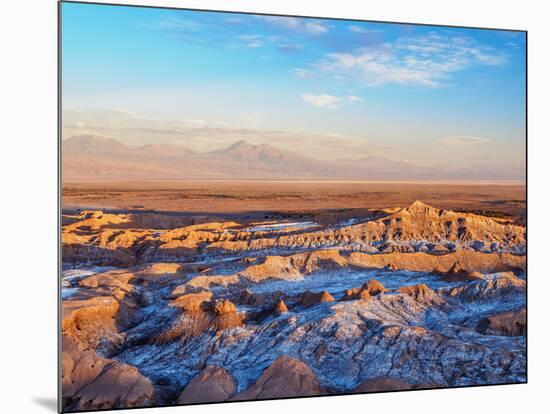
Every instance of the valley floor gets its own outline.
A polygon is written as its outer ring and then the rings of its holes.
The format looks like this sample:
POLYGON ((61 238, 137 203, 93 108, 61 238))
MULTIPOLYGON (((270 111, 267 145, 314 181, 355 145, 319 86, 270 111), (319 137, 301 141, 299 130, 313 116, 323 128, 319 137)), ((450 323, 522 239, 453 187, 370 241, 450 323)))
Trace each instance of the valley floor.
POLYGON ((180 181, 97 183, 65 183, 62 190, 63 206, 65 210, 87 209, 107 209, 121 211, 158 211, 187 215, 209 214, 238 220, 293 217, 330 221, 361 216, 369 209, 382 209, 406 206, 417 200, 446 209, 476 212, 511 218, 525 225, 525 183, 489 182, 391 182, 347 181, 233 181, 180 181))

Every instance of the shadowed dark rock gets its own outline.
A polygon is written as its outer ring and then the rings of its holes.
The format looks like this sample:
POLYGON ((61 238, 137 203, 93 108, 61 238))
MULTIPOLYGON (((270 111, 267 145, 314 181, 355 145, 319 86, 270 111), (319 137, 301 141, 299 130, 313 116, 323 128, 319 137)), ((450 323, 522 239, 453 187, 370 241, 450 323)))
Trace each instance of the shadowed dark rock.
POLYGON ((377 378, 372 378, 362 381, 357 387, 353 389, 353 392, 362 393, 373 392, 390 391, 405 390, 409 390, 413 389, 413 386, 402 380, 388 377, 375 377, 377 378))
POLYGON ((521 336, 526 334, 527 324, 526 312, 525 308, 520 310, 506 312, 486 317, 480 320, 477 326, 478 332, 485 334, 492 335, 521 336))

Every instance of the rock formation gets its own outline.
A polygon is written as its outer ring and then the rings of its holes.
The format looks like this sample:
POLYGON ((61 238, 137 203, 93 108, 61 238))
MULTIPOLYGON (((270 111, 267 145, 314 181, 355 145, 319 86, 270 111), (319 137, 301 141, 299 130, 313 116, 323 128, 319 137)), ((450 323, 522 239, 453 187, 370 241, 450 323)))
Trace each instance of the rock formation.
POLYGON ((244 391, 236 395, 232 400, 266 399, 294 397, 301 396, 312 396, 321 394, 321 388, 315 375, 308 366, 301 361, 283 355, 273 362, 263 373, 254 384, 244 391))
POLYGON ((136 310, 134 299, 125 297, 125 293, 131 291, 126 283, 131 277, 124 273, 118 274, 101 274, 80 281, 81 286, 98 290, 106 286, 110 288, 112 296, 95 296, 85 299, 64 301, 62 307, 62 384, 63 395, 62 404, 65 410, 91 410, 147 406, 153 404, 155 396, 154 386, 150 380, 141 374, 137 368, 100 355, 96 350, 101 349, 103 353, 112 353, 123 341, 123 335, 119 332, 119 328, 124 329, 130 327, 134 322, 136 310))
POLYGON ((208 366, 185 387, 178 399, 178 404, 188 404, 210 402, 219 402, 226 401, 236 393, 236 381, 224 368, 217 366, 208 366))
POLYGON ((332 302, 334 301, 334 297, 327 291, 315 292, 305 291, 301 296, 299 301, 299 305, 308 307, 319 303, 332 302))
POLYGON ((62 379, 63 406, 65 410, 100 409, 318 395, 330 393, 364 392, 518 382, 526 380, 526 285, 525 228, 483 216, 438 209, 417 202, 405 208, 386 209, 366 217, 335 224, 266 223, 172 216, 159 213, 125 214, 85 211, 63 219, 62 379))
MULTIPOLYGON (((324 268, 346 266, 346 261, 326 248, 390 254, 424 252, 437 256, 459 251, 463 249, 491 253, 523 253, 525 249, 525 229, 519 225, 505 224, 483 216, 437 209, 417 201, 408 207, 367 222, 336 228, 329 228, 313 231, 300 231, 288 233, 282 230, 278 233, 249 231, 238 222, 214 222, 188 225, 162 232, 143 228, 142 220, 131 214, 109 214, 98 211, 83 212, 63 228, 63 259, 64 263, 86 262, 96 265, 127 266, 140 263, 168 261, 193 261, 199 255, 224 255, 230 253, 275 250, 312 250, 301 262, 301 272, 310 273, 319 267, 324 268)), ((151 227, 159 228, 166 225, 166 220, 161 214, 148 217, 151 227), (154 226, 153 220, 159 221, 159 227, 154 226)), ((258 271, 267 272, 271 263, 268 259, 258 271)), ((248 269, 250 279, 254 277, 255 269, 248 269)), ((296 264, 290 264, 290 269, 296 269, 296 264)), ((278 263, 273 263, 277 267, 284 267, 278 263)), ((448 270, 454 263, 445 266, 448 270)), ((288 278, 294 274, 289 270, 288 278)))
POLYGON ((477 330, 482 333, 490 335, 525 336, 526 334, 527 325, 526 310, 524 309, 513 311, 500 313, 486 317, 480 320, 477 326, 477 330))
POLYGON ((281 298, 276 304, 273 311, 276 315, 280 315, 285 313, 288 312, 288 308, 284 301, 281 298))
POLYGON ((416 284, 418 285, 407 286, 401 287, 397 289, 397 293, 402 293, 407 295, 422 303, 429 304, 435 306, 443 304, 444 302, 435 292, 424 284, 416 284))

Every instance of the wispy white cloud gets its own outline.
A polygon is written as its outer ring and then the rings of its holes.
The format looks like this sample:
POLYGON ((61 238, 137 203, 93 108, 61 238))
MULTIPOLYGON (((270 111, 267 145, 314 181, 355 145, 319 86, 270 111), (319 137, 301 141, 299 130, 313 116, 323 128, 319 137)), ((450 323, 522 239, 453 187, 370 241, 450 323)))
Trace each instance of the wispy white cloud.
POLYGON ((263 46, 263 42, 258 40, 256 40, 248 43, 245 45, 249 48, 257 48, 263 46))
POLYGON ((289 30, 307 33, 307 34, 316 35, 327 33, 329 29, 327 25, 319 21, 315 20, 301 19, 293 17, 281 16, 260 16, 263 20, 269 23, 289 30))
POLYGON ((196 32, 201 30, 205 28, 205 25, 190 19, 181 18, 177 18, 173 17, 168 19, 160 20, 158 23, 158 27, 165 29, 181 31, 190 32, 196 32))
POLYGON ((269 43, 273 43, 272 39, 262 34, 246 33, 242 33, 240 26, 244 21, 240 18, 228 18, 224 20, 229 24, 224 26, 213 22, 205 21, 198 22, 191 19, 179 18, 168 18, 157 21, 155 24, 147 26, 148 28, 165 32, 177 40, 187 43, 218 48, 222 47, 233 50, 240 48, 259 48, 269 43))
POLYGON ((277 50, 278 50, 283 53, 290 54, 296 53, 300 51, 303 47, 303 45, 298 43, 284 42, 277 44, 277 50))
POLYGON ((393 60, 388 52, 382 49, 376 50, 364 50, 357 53, 337 53, 329 54, 326 60, 320 62, 321 69, 334 75, 341 76, 355 80, 366 86, 381 86, 387 84, 415 84, 427 86, 433 86, 437 85, 437 79, 433 79, 435 75, 412 67, 413 62, 403 63, 399 63, 393 60))
POLYGON ((487 143, 491 141, 491 139, 485 137, 471 136, 448 136, 438 140, 439 143, 447 145, 474 145, 487 143))
POLYGON ((313 21, 309 22, 305 22, 305 28, 307 32, 315 35, 327 33, 328 32, 328 28, 324 25, 319 22, 313 21))
POLYGON ((238 24, 243 23, 244 20, 242 18, 238 17, 229 17, 224 20, 229 23, 238 24))
POLYGON ((207 125, 207 121, 203 120, 205 119, 191 118, 187 118, 183 120, 183 123, 186 125, 192 125, 198 127, 203 127, 207 125))
POLYGON ((171 17, 162 19, 150 24, 142 24, 142 26, 150 29, 164 32, 172 38, 180 41, 186 43, 204 46, 229 47, 241 46, 242 40, 238 39, 237 32, 227 33, 227 30, 221 30, 220 26, 211 22, 203 21, 199 22, 191 19, 176 17, 171 17))
POLYGON ((361 34, 374 33, 379 33, 382 31, 378 29, 374 29, 358 26, 360 25, 350 25, 347 27, 350 32, 355 33, 361 34))
POLYGON ((366 86, 382 86, 387 84, 416 85, 431 87, 439 86, 454 73, 473 65, 501 65, 506 61, 506 57, 501 53, 464 37, 451 37, 432 33, 425 36, 402 38, 392 43, 387 43, 374 47, 363 47, 349 52, 331 53, 316 64, 322 71, 333 75, 344 76, 355 80, 366 86))
POLYGON ((241 35, 237 36, 237 39, 241 40, 244 46, 248 48, 257 48, 263 46, 264 44, 263 36, 259 35, 249 34, 244 34, 246 35, 241 35))
POLYGON ((346 101, 351 102, 358 102, 362 100, 360 97, 351 95, 342 97, 332 95, 328 94, 301 94, 301 100, 308 104, 316 107, 333 109, 338 108, 343 105, 346 101))
POLYGON ((301 68, 294 68, 292 71, 296 77, 300 78, 301 79, 310 79, 314 77, 315 75, 315 73, 313 71, 301 68))
POLYGON ((480 63, 493 66, 500 65, 505 63, 506 59, 504 55, 491 53, 491 51, 485 50, 478 48, 471 48, 469 51, 480 63))
POLYGON ((350 25, 349 27, 348 25, 348 30, 355 33, 365 33, 368 31, 364 28, 360 27, 356 25, 350 25))
POLYGON ((313 106, 327 108, 336 108, 340 107, 342 102, 342 98, 335 96, 327 94, 321 94, 317 95, 313 94, 304 94, 300 97, 303 101, 313 106))
POLYGON ((276 35, 248 34, 241 34, 233 37, 233 47, 258 48, 264 46, 271 46, 276 47, 281 53, 295 53, 299 51, 303 48, 303 44, 297 42, 293 39, 286 39, 285 37, 276 35))
POLYGON ((283 27, 290 29, 298 29, 301 24, 299 19, 293 17, 279 16, 257 16, 267 22, 283 27))

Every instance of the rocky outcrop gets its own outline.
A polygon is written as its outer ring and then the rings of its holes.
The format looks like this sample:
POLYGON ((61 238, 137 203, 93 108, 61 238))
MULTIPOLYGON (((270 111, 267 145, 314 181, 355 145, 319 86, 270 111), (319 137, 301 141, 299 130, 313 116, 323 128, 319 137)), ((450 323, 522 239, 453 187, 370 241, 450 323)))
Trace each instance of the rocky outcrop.
POLYGON ((526 282, 510 272, 496 273, 493 278, 476 282, 464 284, 456 287, 444 288, 438 292, 449 297, 456 298, 462 301, 472 302, 478 300, 500 298, 510 294, 518 295, 523 298, 526 293, 526 282))
POLYGON ((419 201, 416 201, 409 206, 380 220, 384 225, 384 236, 396 240, 420 239, 437 242, 441 240, 452 242, 460 242, 480 240, 505 244, 525 243, 524 230, 521 226, 509 224, 502 224, 488 217, 467 213, 462 213, 434 208, 419 201))
POLYGON ((212 297, 212 292, 207 290, 203 290, 196 293, 189 293, 182 295, 171 301, 171 305, 182 309, 187 312, 199 312, 211 301, 212 297))
POLYGON ((318 250, 307 253, 303 259, 299 256, 296 257, 297 263, 300 267, 300 271, 305 274, 310 274, 316 271, 328 271, 338 269, 347 266, 347 262, 345 258, 341 256, 337 250, 318 250))
POLYGON ((282 299, 278 301, 274 307, 273 312, 276 315, 280 315, 288 312, 288 308, 284 301, 282 299))
POLYGON ((266 399, 321 395, 321 387, 315 375, 308 366, 301 361, 287 356, 282 356, 273 362, 262 374, 255 383, 245 390, 232 398, 232 400, 266 399))
POLYGON ((136 262, 136 258, 133 254, 122 249, 111 249, 88 244, 70 244, 63 242, 62 249, 62 257, 63 263, 68 264, 98 266, 109 266, 126 267, 134 265, 136 262))
POLYGON ((265 298, 261 295, 254 294, 254 293, 247 289, 242 290, 236 299, 237 303, 244 305, 251 306, 256 306, 261 305, 265 303, 265 298))
POLYGON ((271 277, 276 277, 277 279, 288 280, 295 280, 302 277, 299 267, 292 256, 267 256, 261 264, 253 264, 249 266, 243 271, 239 273, 239 276, 253 282, 258 282, 271 277))
POLYGON ((377 268, 382 269, 392 266, 392 270, 406 270, 420 272, 433 272, 435 268, 437 272, 447 272, 455 266, 459 266, 467 272, 471 272, 475 271, 485 273, 525 270, 526 260, 525 256, 516 255, 505 253, 497 253, 489 254, 465 250, 461 250, 445 255, 433 255, 426 253, 399 253, 372 255, 358 252, 351 253, 348 258, 348 265, 360 268, 377 268))
POLYGON ((236 393, 237 388, 235 380, 224 368, 217 366, 208 366, 187 385, 177 400, 178 404, 190 404, 210 402, 219 402, 226 401, 236 393))
POLYGON ((381 283, 374 279, 370 279, 367 283, 363 285, 363 289, 367 290, 371 296, 375 296, 380 294, 386 292, 387 290, 381 283))
POLYGON ((445 303, 435 292, 424 284, 416 284, 418 285, 407 286, 401 287, 397 289, 397 292, 407 295, 415 299, 416 301, 434 306, 438 306, 445 303))
POLYGON ((527 325, 527 320, 526 309, 521 309, 513 311, 501 313, 482 318, 477 325, 478 332, 489 335, 523 336, 526 335, 527 325))
POLYGON ((140 296, 134 294, 134 286, 129 282, 134 278, 131 273, 124 271, 110 271, 89 276, 77 282, 79 293, 70 298, 63 301, 61 310, 62 330, 64 334, 72 337, 90 349, 96 349, 99 345, 106 352, 122 343, 123 337, 120 332, 133 326, 141 321, 142 315, 140 311, 140 296))
POLYGON ((371 296, 368 290, 363 288, 364 287, 359 287, 357 288, 347 289, 344 295, 341 300, 345 301, 350 300, 360 300, 358 299, 366 300, 370 298, 371 296))
POLYGON ((88 212, 65 221, 63 238, 67 251, 85 255, 82 264, 117 263, 125 270, 71 269, 63 281, 63 402, 66 410, 115 408, 316 395, 345 392, 364 392, 518 382, 525 381, 526 286, 523 229, 483 217, 435 209, 417 202, 405 209, 388 209, 348 223, 279 227, 275 224, 267 231, 249 223, 215 221, 195 224, 180 222, 177 227, 143 227, 134 216, 88 212))
POLYGON ((154 402, 154 387, 151 381, 139 373, 138 369, 132 366, 100 356, 91 349, 87 349, 69 336, 64 335, 62 341, 63 348, 62 357, 62 404, 64 410, 94 410, 151 406, 154 402))
MULTIPOLYGON (((492 322, 485 327, 482 323, 489 309, 498 310, 491 315, 498 315, 499 303, 521 303, 525 293, 525 281, 510 273, 490 274, 479 280, 459 282, 441 288, 443 281, 431 272, 417 274, 387 269, 372 271, 336 268, 338 272, 328 273, 319 270, 294 281, 281 281, 272 277, 261 279, 247 291, 240 284, 211 286, 213 290, 182 284, 181 267, 159 265, 152 268, 141 266, 125 271, 109 271, 77 279, 71 284, 81 291, 72 299, 64 302, 64 334, 83 346, 77 353, 95 360, 94 366, 118 366, 109 378, 113 380, 123 371, 141 385, 129 394, 132 398, 115 401, 108 395, 93 399, 98 406, 121 406, 146 405, 156 400, 159 404, 172 404, 189 388, 181 401, 194 401, 188 395, 200 384, 210 382, 200 374, 211 365, 221 366, 240 380, 245 388, 239 395, 222 394, 222 399, 274 398, 297 395, 319 395, 324 392, 371 392, 378 389, 431 388, 434 383, 447 386, 517 381, 523 378, 525 361, 522 351, 524 336, 509 336, 516 325, 492 322), (349 291, 362 292, 366 300, 329 301, 328 286, 337 298, 349 291), (273 362, 276 357, 289 350, 297 350, 301 360, 283 357, 285 364, 273 362), (474 337, 499 333, 499 337, 483 339, 474 337), (269 367, 262 372, 257 371, 257 364, 269 367), (146 315, 136 324, 135 314, 146 315), (358 288, 349 287, 358 280, 362 283, 358 288), (392 381, 381 380, 389 373, 392 381), (145 292, 150 294, 147 300, 141 300, 145 292), (410 284, 418 277, 423 283, 410 284), (478 307, 475 301, 483 301, 483 307, 478 307), (291 289, 286 296, 280 289, 291 289), (468 340, 464 341, 464 332, 468 332, 468 340), (300 292, 301 283, 308 287, 300 292)), ((87 406, 82 397, 92 395, 72 391, 65 393, 67 407, 87 406)), ((79 370, 73 371, 71 359, 65 350, 67 378, 75 379, 79 370)), ((303 257, 287 259, 302 271, 303 257)), ((93 374, 85 374, 79 389, 94 379, 93 374)), ((234 275, 226 273, 215 277, 231 279, 234 275)), ((211 265, 212 273, 220 271, 217 265, 211 265)), ((248 262, 253 266, 262 260, 253 259, 248 262)), ((240 263, 234 267, 236 272, 243 271, 240 263)), ((189 279, 209 277, 204 273, 189 279)))
POLYGON ((336 250, 330 250, 323 253, 332 257, 327 269, 321 267, 317 268, 304 265, 311 253, 298 253, 286 256, 270 256, 247 263, 246 267, 230 276, 199 276, 187 282, 187 286, 209 288, 213 285, 248 284, 262 283, 267 280, 274 279, 289 281, 297 281, 310 274, 314 273, 334 271, 347 271, 361 269, 376 269, 396 271, 401 270, 420 272, 444 274, 443 280, 452 281, 463 281, 479 279, 479 274, 511 271, 522 272, 526 269, 526 257, 505 253, 481 253, 473 251, 462 250, 444 255, 434 255, 427 253, 410 253, 370 254, 354 252, 346 256, 336 250))
POLYGON ((184 341, 200 335, 208 331, 219 332, 242 326, 244 325, 245 315, 238 313, 235 305, 229 300, 221 299, 210 301, 203 300, 209 293, 202 292, 198 294, 188 294, 181 314, 169 327, 158 334, 153 342, 159 344, 164 344, 179 340, 184 341), (187 302, 189 295, 193 297, 187 302))
POLYGON ((253 238, 249 240, 226 240, 213 243, 207 249, 234 252, 244 250, 262 250, 285 247, 294 248, 345 247, 355 250, 367 250, 371 252, 375 245, 381 253, 425 251, 435 254, 445 254, 461 246, 480 251, 511 250, 523 250, 525 245, 525 229, 521 226, 501 223, 490 218, 478 215, 438 209, 417 201, 408 207, 367 222, 332 230, 324 230, 265 238, 253 238))
POLYGON ((314 292, 307 291, 300 295, 299 304, 306 307, 312 306, 320 303, 333 302, 335 299, 328 291, 314 292))
POLYGON ((132 294, 134 288, 128 283, 134 277, 127 272, 118 271, 93 275, 80 281, 79 286, 86 290, 77 298, 63 301, 61 313, 62 323, 62 402, 64 410, 91 410, 149 406, 154 402, 155 394, 153 383, 134 367, 106 357, 105 354, 113 354, 124 341, 124 335, 120 332, 129 328, 141 320, 137 301, 132 294), (85 293, 90 290, 94 294, 85 293))
POLYGON ((371 279, 360 287, 356 288, 348 289, 342 298, 342 300, 368 299, 372 296, 376 296, 381 294, 387 291, 383 285, 375 279, 371 279))
MULTIPOLYGON (((512 271, 524 271, 526 263, 525 256, 520 256, 504 253, 490 254, 464 250, 444 255, 432 255, 428 253, 402 253, 380 254, 375 255, 357 252, 344 256, 339 251, 331 250, 330 254, 338 263, 338 270, 362 269, 403 270, 431 273, 435 272, 453 276, 452 279, 457 281, 474 280, 478 274, 473 272, 490 273, 512 271)), ((258 283, 268 279, 278 279, 292 281, 298 280, 307 274, 304 265, 309 253, 298 253, 287 256, 267 256, 261 264, 252 264, 243 271, 236 273, 238 277, 254 283, 258 283)), ((226 277, 225 282, 230 282, 226 277)), ((324 271, 322 268, 317 271, 324 271)))
POLYGON ((434 269, 433 273, 438 274, 442 276, 442 280, 449 282, 464 282, 466 281, 483 279, 482 273, 475 271, 468 271, 462 268, 459 263, 455 263, 449 270, 445 271, 440 269, 441 268, 434 269))
MULTIPOLYGON (((166 223, 183 224, 186 220, 158 214, 153 218, 145 219, 133 214, 110 214, 97 211, 87 212, 74 217, 63 226, 63 262, 68 264, 85 262, 98 265, 128 266, 134 264, 167 261, 194 261, 200 254, 219 255, 258 251, 283 250, 289 253, 296 249, 312 251, 302 261, 299 271, 307 274, 319 269, 337 268, 346 265, 346 261, 326 248, 342 249, 360 252, 389 254, 422 252, 444 256, 464 249, 486 253, 525 253, 525 227, 501 222, 491 218, 473 214, 437 209, 417 201, 409 206, 362 223, 336 228, 329 227, 314 231, 307 230, 264 232, 251 231, 239 223, 216 221, 173 228, 167 231, 154 231, 150 228, 166 228, 166 223), (158 221, 161 227, 143 228, 143 220, 153 222, 158 221)), ((269 271, 269 260, 257 271, 264 272, 269 271)), ((254 269, 250 269, 249 277, 254 280, 254 269)), ((289 271, 287 277, 293 277, 293 271, 289 271)), ((291 264, 291 269, 297 269, 296 264, 291 264)))

